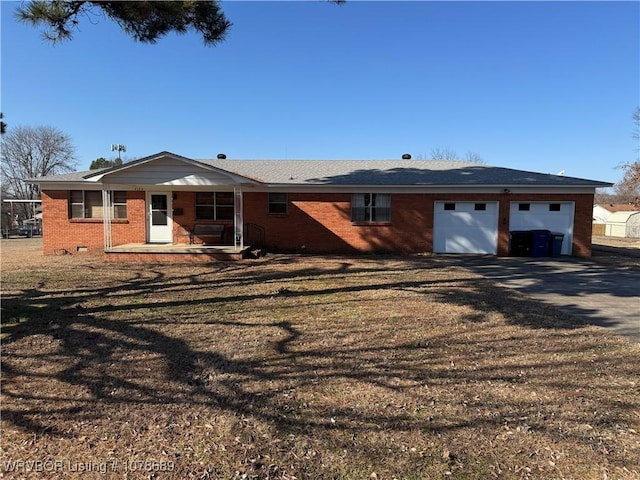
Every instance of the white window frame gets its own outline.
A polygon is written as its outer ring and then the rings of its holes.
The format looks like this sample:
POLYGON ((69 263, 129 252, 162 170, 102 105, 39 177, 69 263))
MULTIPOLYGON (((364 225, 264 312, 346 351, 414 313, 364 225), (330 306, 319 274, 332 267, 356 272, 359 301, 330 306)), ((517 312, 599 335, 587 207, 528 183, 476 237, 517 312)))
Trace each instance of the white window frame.
MULTIPOLYGON (((70 190, 68 199, 69 211, 69 218, 73 220, 86 219, 104 219, 102 192, 98 190, 70 190), (98 196, 99 202, 90 204, 87 200, 87 192, 94 193, 98 196), (82 197, 82 202, 73 202, 73 192, 80 192, 82 197), (74 216, 74 206, 80 206, 82 212, 82 216, 74 216), (100 215, 91 215, 90 209, 93 207, 100 207, 100 215)), ((111 219, 118 220, 126 220, 128 215, 127 202, 127 191, 113 191, 111 197, 111 206, 110 204, 111 219), (116 194, 124 195, 124 202, 115 202, 116 194), (119 216, 115 214, 122 210, 115 207, 124 207, 124 216, 119 216)))
POLYGON ((391 219, 391 194, 387 193, 352 193, 351 212, 351 221, 354 223, 390 223, 391 219), (364 211, 364 219, 362 214, 364 211))

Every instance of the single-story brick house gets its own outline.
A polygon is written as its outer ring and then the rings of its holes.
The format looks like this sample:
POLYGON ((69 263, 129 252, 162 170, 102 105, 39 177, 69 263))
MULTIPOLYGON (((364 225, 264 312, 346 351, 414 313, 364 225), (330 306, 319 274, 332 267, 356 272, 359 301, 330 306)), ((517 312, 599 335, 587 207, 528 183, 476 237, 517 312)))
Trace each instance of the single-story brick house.
POLYGON ((166 151, 113 168, 59 175, 27 180, 40 185, 43 211, 44 253, 104 252, 109 259, 166 260, 206 259, 220 257, 240 257, 249 248, 261 248, 275 252, 348 253, 356 252, 509 254, 510 231, 545 229, 563 233, 562 255, 590 256, 593 196, 596 188, 612 185, 604 182, 452 161, 424 161, 407 158, 386 161, 230 160, 223 155, 207 160, 193 160, 166 151))

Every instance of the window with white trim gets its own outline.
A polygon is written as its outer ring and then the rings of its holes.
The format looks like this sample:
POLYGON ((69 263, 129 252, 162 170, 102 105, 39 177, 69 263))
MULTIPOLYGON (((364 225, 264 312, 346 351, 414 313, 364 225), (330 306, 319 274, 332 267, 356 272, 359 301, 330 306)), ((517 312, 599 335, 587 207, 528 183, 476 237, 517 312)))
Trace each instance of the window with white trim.
MULTIPOLYGON (((71 190, 69 193, 69 218, 74 219, 100 219, 104 217, 103 213, 102 191, 96 190, 71 190)), ((112 191, 110 196, 111 202, 111 217, 114 219, 127 219, 127 191, 112 191)))
POLYGON ((233 192, 196 192, 195 212, 197 220, 233 220, 234 212, 234 196, 233 192))
POLYGON ((351 218, 352 222, 390 222, 390 204, 391 198, 390 194, 374 193, 357 193, 352 195, 351 214, 351 218))

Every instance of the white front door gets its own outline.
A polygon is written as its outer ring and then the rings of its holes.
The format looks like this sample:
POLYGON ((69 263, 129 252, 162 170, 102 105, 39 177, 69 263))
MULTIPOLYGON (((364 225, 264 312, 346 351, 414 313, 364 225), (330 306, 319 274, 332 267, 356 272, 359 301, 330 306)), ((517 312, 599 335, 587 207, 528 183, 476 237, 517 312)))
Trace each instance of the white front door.
POLYGON ((171 193, 159 193, 149 192, 147 200, 148 216, 148 242, 153 243, 169 243, 173 242, 173 230, 171 198, 171 193))

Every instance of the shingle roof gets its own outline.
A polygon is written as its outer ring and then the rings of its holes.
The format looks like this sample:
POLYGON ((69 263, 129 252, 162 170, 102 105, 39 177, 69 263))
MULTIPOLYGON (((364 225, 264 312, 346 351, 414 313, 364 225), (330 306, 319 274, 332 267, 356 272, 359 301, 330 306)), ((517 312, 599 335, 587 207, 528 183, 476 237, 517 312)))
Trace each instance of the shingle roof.
POLYGON ((505 186, 509 185, 520 186, 579 186, 600 187, 611 185, 605 182, 517 170, 458 161, 388 160, 326 160, 322 161, 310 160, 214 160, 199 160, 199 161, 266 184, 311 185, 320 185, 429 186, 505 186))
MULTIPOLYGON (((166 151, 123 165, 127 167, 165 156, 197 162, 229 172, 261 183, 274 185, 339 186, 491 186, 548 186, 603 187, 612 185, 606 182, 503 168, 457 161, 407 160, 244 160, 214 159, 192 160, 166 151)), ((37 183, 43 182, 82 182, 103 170, 91 170, 34 179, 37 183)), ((117 167, 112 169, 103 169, 117 171, 117 167)))
POLYGON ((96 170, 81 171, 55 175, 46 176, 28 179, 24 180, 28 182, 30 181, 45 182, 63 182, 67 183, 72 182, 82 182, 87 178, 107 169, 94 169, 96 170))
POLYGON ((637 207, 635 205, 627 204, 600 204, 599 206, 613 213, 623 211, 637 211, 637 207))

